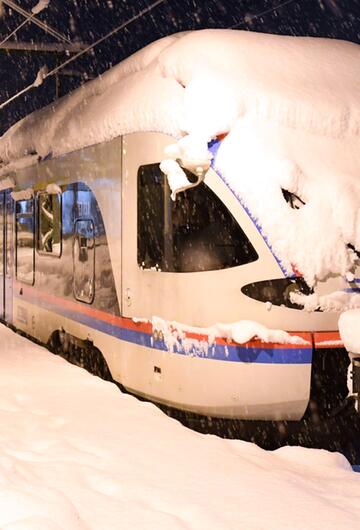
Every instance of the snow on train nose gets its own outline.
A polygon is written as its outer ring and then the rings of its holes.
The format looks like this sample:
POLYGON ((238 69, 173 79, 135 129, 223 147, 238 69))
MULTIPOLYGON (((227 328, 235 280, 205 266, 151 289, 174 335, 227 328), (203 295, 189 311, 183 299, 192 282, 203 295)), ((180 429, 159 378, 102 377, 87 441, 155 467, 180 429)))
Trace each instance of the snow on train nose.
POLYGON ((242 293, 251 298, 261 302, 268 302, 275 306, 284 306, 293 309, 304 309, 301 305, 294 303, 291 295, 295 294, 310 295, 314 291, 310 288, 302 277, 297 277, 295 278, 282 278, 253 282, 242 287, 242 293))

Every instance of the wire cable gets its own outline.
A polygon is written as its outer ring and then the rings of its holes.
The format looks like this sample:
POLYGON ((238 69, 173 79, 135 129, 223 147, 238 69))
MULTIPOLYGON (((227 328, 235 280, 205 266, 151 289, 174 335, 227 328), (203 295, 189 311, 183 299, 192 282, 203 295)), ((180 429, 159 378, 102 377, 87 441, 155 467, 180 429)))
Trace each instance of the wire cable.
POLYGON ((21 23, 8 35, 0 42, 0 46, 1 46, 6 42, 14 35, 27 23, 31 21, 31 20, 34 16, 34 14, 31 14, 21 23))
POLYGON ((159 5, 167 1, 168 0, 157 0, 152 4, 141 11, 116 28, 111 31, 107 34, 99 39, 95 42, 87 47, 68 59, 64 62, 49 72, 45 77, 48 77, 56 73, 65 66, 91 50, 96 46, 103 42, 108 38, 112 36, 126 27, 133 22, 140 18, 147 13, 152 10, 159 5))
POLYGON ((6 5, 26 18, 30 19, 31 16, 31 22, 35 24, 48 33, 57 39, 68 43, 72 42, 64 35, 58 31, 36 17, 34 13, 30 13, 17 4, 11 0, 2 0, 2 3, 6 5))
MULTIPOLYGON (((90 51, 95 47, 125 28, 133 22, 137 20, 161 4, 168 1, 166 0, 157 0, 149 6, 145 8, 135 15, 93 43, 45 74, 42 79, 42 81, 55 74, 60 70, 81 56, 90 51)), ((35 81, 8 99, 0 105, 0 110, 19 97, 33 88, 40 85, 35 81)), ((295 2, 295 0, 288 0, 276 6, 250 17, 251 21, 252 20, 276 11, 276 10, 289 5, 295 2)), ((245 19, 230 27, 230 29, 234 29, 250 19, 245 19)), ((2 0, 8 5, 13 4, 12 0, 2 0)))
MULTIPOLYGON (((161 4, 169 0, 157 0, 149 6, 145 8, 122 24, 116 28, 112 30, 107 34, 76 54, 65 61, 43 76, 42 79, 43 80, 55 74, 64 67, 78 58, 91 50, 96 46, 103 42, 108 38, 112 36, 143 16, 161 4)), ((38 76, 35 81, 29 85, 0 104, 0 110, 7 106, 10 103, 33 88, 34 88, 40 85, 37 82, 38 76)), ((9 0, 4 1, 9 2, 9 0)))

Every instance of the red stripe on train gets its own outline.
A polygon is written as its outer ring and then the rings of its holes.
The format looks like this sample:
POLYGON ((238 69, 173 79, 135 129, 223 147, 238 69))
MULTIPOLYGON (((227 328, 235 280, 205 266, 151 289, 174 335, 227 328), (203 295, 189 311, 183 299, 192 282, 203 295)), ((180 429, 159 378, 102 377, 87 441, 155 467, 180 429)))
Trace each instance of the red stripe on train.
MULTIPOLYGON (((31 298, 34 300, 44 301, 56 306, 59 306, 77 313, 84 314, 115 326, 125 328, 131 330, 152 334, 153 330, 152 323, 141 320, 137 321, 130 318, 123 317, 110 314, 85 304, 54 295, 14 281, 14 289, 19 290, 19 298, 21 298, 20 291, 25 298, 31 298)), ((311 345, 313 335, 315 348, 322 348, 341 347, 342 343, 340 337, 339 332, 316 332, 312 334, 311 332, 288 332, 292 336, 299 336, 311 345)), ((280 343, 264 343, 263 341, 254 339, 241 345, 251 348, 261 348, 266 344, 266 348, 283 348, 284 344, 280 343)), ((200 341, 208 341, 208 335, 199 333, 189 332, 183 332, 187 338, 196 339, 200 341)), ((218 345, 238 346, 239 344, 231 340, 216 337, 215 340, 218 345)), ((286 344, 286 348, 291 349, 297 349, 303 345, 295 344, 286 344)), ((309 347, 307 344, 302 347, 309 347)))
POLYGON ((314 347, 318 349, 326 348, 330 348, 343 347, 343 342, 338 331, 326 331, 322 332, 313 332, 314 343, 314 347))

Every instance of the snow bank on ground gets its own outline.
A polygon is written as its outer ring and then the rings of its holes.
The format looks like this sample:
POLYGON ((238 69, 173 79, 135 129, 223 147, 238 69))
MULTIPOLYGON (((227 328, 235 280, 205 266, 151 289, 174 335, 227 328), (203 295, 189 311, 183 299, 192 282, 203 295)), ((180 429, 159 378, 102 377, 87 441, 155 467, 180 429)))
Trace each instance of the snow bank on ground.
MULTIPOLYGON (((157 131, 172 135, 179 140, 171 151, 173 159, 180 159, 186 167, 196 167, 199 174, 209 166, 208 142, 219 134, 229 133, 220 147, 216 166, 234 192, 251 211, 288 275, 295 269, 301 272, 310 285, 333 274, 345 275, 355 267, 357 256, 353 249, 360 249, 360 215, 358 206, 360 198, 360 94, 357 88, 360 82, 360 46, 332 39, 298 38, 229 30, 204 30, 166 37, 134 55, 102 76, 44 109, 29 116, 12 127, 0 140, 0 158, 10 171, 13 162, 27 155, 55 156, 134 131, 157 131), (296 196, 301 209, 293 209, 281 190, 296 196)), ((172 163, 170 175, 174 193, 188 184, 172 163)))
POLYGON ((336 453, 292 447, 286 447, 273 452, 267 452, 250 443, 225 440, 192 432, 164 415, 154 406, 123 394, 113 385, 96 378, 1 327, 0 392, 0 527, 5 530, 117 530, 121 528, 171 530, 217 530, 221 529, 272 530, 347 530, 357 528, 360 517, 360 477, 352 472, 345 458, 336 453))

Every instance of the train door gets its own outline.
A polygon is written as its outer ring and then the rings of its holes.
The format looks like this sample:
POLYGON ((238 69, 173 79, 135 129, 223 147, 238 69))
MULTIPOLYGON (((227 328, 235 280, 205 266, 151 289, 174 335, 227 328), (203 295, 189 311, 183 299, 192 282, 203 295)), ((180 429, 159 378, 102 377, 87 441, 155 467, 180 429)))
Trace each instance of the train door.
POLYGON ((12 323, 13 317, 13 259, 14 247, 13 234, 14 212, 14 202, 11 196, 11 191, 9 190, 1 194, 4 198, 0 202, 0 216, 2 220, 0 223, 0 231, 2 234, 2 246, 3 250, 2 269, 2 313, 3 317, 6 322, 12 323))
POLYGON ((122 275, 123 279, 122 300, 122 314, 127 317, 143 317, 150 318, 154 315, 168 314, 167 308, 172 304, 166 286, 166 278, 159 278, 157 272, 149 270, 145 271, 138 259, 137 223, 137 199, 138 173, 139 167, 145 164, 158 163, 162 158, 165 145, 171 142, 171 138, 162 135, 148 134, 136 134, 124 137, 124 160, 125 178, 123 178, 122 201, 122 275))
MULTIPOLYGON (((221 320, 230 322, 238 320, 242 300, 241 287, 256 277, 263 277, 263 267, 253 243, 264 245, 254 225, 226 186, 211 169, 207 174, 205 182, 181 194, 173 201, 165 175, 160 170, 159 163, 164 157, 164 147, 173 141, 171 137, 153 133, 127 135, 124 139, 123 217, 122 228, 123 315, 132 318, 151 318, 155 316, 187 323, 201 327, 210 325, 221 320)), ((254 318, 256 309, 252 307, 253 315, 248 310, 250 303, 246 303, 246 318, 254 318)), ((190 179, 195 176, 188 173, 190 179)))
POLYGON ((0 196, 0 318, 3 319, 5 318, 5 273, 4 269, 5 253, 5 193, 1 191, 0 196))
POLYGON ((12 234, 13 226, 13 201, 11 197, 11 191, 0 192, 0 318, 9 322, 12 321, 12 276, 13 252, 12 234))
POLYGON ((95 242, 94 225, 92 219, 82 219, 75 222, 73 253, 73 269, 74 273, 73 278, 73 290, 75 298, 80 301, 91 304, 93 301, 95 293, 95 242))
POLYGON ((178 194, 173 202, 166 182, 158 164, 164 157, 164 148, 173 141, 171 137, 154 133, 139 133, 123 136, 122 223, 122 315, 135 319, 150 319, 155 316, 197 327, 208 327, 218 322, 237 322, 241 320, 252 320, 268 327, 296 331, 300 329, 314 329, 318 331, 336 328, 336 323, 323 318, 320 313, 311 313, 284 307, 289 291, 275 291, 275 295, 281 297, 270 305, 265 303, 272 294, 268 294, 267 286, 274 286, 274 278, 282 282, 284 277, 279 265, 253 221, 220 176, 210 168, 201 184, 178 194), (249 296, 250 286, 258 286, 261 297, 249 296))
MULTIPOLYGON (((95 295, 95 226, 92 213, 92 206, 93 194, 81 183, 77 183, 74 187, 74 201, 72 205, 74 209, 73 246, 73 295, 76 300, 89 304, 93 302, 95 295)), ((65 205, 66 203, 66 193, 65 195, 65 205)))

